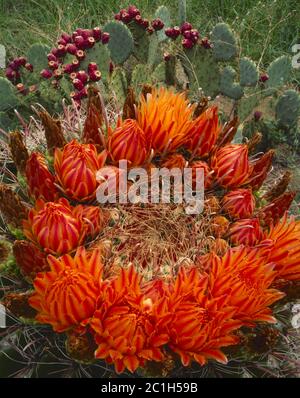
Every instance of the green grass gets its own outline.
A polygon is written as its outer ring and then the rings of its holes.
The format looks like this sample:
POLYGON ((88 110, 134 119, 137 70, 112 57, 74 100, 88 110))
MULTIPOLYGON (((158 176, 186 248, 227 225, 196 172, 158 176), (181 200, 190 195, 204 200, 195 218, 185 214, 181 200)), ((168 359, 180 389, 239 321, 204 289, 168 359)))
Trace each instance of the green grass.
MULTIPOLYGON (((44 3, 37 0, 0 0, 0 43, 6 45, 9 57, 24 54, 30 44, 38 41, 51 44, 62 30, 69 32, 73 31, 76 27, 89 27, 102 25, 107 20, 112 18, 114 14, 121 7, 125 7, 132 3, 136 5, 142 10, 144 15, 151 18, 157 6, 164 4, 168 6, 172 13, 174 24, 177 24, 177 0, 138 0, 134 1, 100 0, 84 0, 73 2, 66 0, 48 0, 44 3)), ((187 8, 188 18, 200 31, 202 35, 208 34, 212 26, 217 22, 221 20, 229 23, 239 35, 243 54, 251 57, 263 66, 267 64, 275 58, 285 53, 291 54, 291 46, 295 43, 300 41, 300 9, 298 0, 267 0, 260 2, 256 0, 187 0, 187 8)))

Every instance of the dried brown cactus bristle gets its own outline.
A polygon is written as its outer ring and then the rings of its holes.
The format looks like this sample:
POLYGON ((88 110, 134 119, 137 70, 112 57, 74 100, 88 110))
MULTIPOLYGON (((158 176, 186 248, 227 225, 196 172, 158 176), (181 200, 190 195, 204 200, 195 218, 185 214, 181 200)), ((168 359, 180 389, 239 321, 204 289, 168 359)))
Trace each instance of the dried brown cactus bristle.
POLYGON ((8 244, 4 241, 0 240, 0 264, 4 263, 7 259, 9 255, 9 251, 10 252, 8 244))
POLYGON ((0 183, 0 209, 7 223, 13 225, 14 227, 18 227, 22 226, 22 219, 26 218, 27 214, 27 208, 23 205, 19 196, 8 186, 4 184, 0 183))
POLYGON ((45 130, 45 135, 47 143, 47 147, 50 154, 52 155, 54 151, 55 148, 61 148, 67 143, 64 137, 63 132, 60 121, 55 119, 50 116, 48 112, 41 111, 39 114, 40 117, 45 130))
POLYGON ((290 182, 292 177, 292 173, 290 171, 286 171, 280 179, 264 196, 265 200, 272 201, 277 198, 285 192, 290 182))
POLYGON ((23 141, 23 139, 22 134, 18 131, 16 131, 9 134, 9 145, 11 153, 12 158, 16 166, 18 171, 22 174, 25 174, 25 170, 27 159, 28 161, 29 155, 27 149, 23 141))
POLYGON ((144 97, 147 98, 147 94, 151 94, 152 93, 152 89, 153 89, 152 85, 148 84, 144 84, 142 88, 142 92, 141 92, 144 97))
POLYGON ((193 117, 196 118, 202 114, 208 107, 208 102, 209 102, 207 97, 202 97, 198 103, 196 107, 194 112, 193 117))
POLYGON ((262 138, 262 134, 258 132, 256 132, 251 138, 248 142, 247 145, 248 145, 248 149, 249 153, 252 153, 260 142, 261 142, 262 138))
POLYGON ((66 348, 68 353, 73 359, 77 360, 86 361, 90 361, 94 359, 94 351, 96 350, 97 346, 94 341, 92 336, 87 333, 80 335, 73 332, 69 332, 67 338, 66 344, 66 348))
POLYGON ((135 107, 137 104, 135 95, 134 91, 132 87, 129 87, 127 91, 127 94, 123 109, 123 118, 126 119, 134 119, 136 118, 135 113, 135 107))
POLYGON ((2 302, 7 309, 13 314, 18 317, 33 318, 34 318, 36 314, 36 310, 32 308, 29 304, 28 300, 32 296, 32 292, 23 292, 21 293, 9 293, 5 295, 2 301, 2 302))
POLYGON ((226 144, 231 142, 235 135, 237 131, 239 124, 239 120, 238 116, 234 116, 234 118, 228 122, 224 124, 224 126, 218 137, 216 145, 219 147, 226 145, 226 144))

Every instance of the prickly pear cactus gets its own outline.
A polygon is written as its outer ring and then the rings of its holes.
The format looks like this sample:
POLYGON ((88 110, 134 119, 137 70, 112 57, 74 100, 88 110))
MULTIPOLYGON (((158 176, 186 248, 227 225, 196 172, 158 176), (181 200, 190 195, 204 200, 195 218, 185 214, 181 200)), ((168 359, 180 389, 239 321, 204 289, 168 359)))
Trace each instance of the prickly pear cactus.
POLYGON ((281 86, 288 81, 289 78, 291 73, 291 61, 289 57, 284 55, 283 55, 272 62, 269 66, 267 70, 267 75, 268 73, 269 78, 266 84, 268 88, 277 88, 281 86))
POLYGON ((32 64, 34 70, 38 72, 39 72, 43 69, 48 67, 48 63, 47 56, 50 50, 50 47, 46 45, 37 43, 31 46, 27 54, 27 58, 29 63, 32 64))
POLYGON ((239 120, 241 121, 241 122, 247 118, 251 113, 256 106, 258 106, 261 96, 259 92, 254 92, 252 93, 250 92, 246 94, 239 100, 237 112, 238 111, 239 120))
POLYGON ((113 21, 108 23, 104 26, 103 31, 110 33, 110 39, 108 45, 111 55, 113 62, 119 65, 123 63, 129 57, 132 52, 134 47, 134 43, 132 34, 127 26, 117 21, 113 21))
POLYGON ((145 29, 140 26, 136 24, 130 24, 129 28, 133 36, 134 42, 134 47, 133 52, 134 56, 139 60, 137 61, 145 63, 148 61, 149 49, 150 40, 149 42, 149 36, 145 30, 145 29))
POLYGON ((161 19, 164 24, 164 27, 165 28, 160 31, 156 32, 159 42, 165 41, 167 38, 163 30, 170 27, 171 25, 171 17, 170 12, 168 8, 164 6, 160 6, 156 11, 155 14, 155 18, 157 18, 161 19))
POLYGON ((81 69, 83 70, 87 70, 88 68, 88 64, 91 62, 95 62, 98 66, 98 67, 101 72, 102 76, 105 80, 108 76, 109 72, 109 68, 111 56, 110 52, 107 47, 99 43, 96 43, 96 44, 93 48, 88 51, 86 58, 82 61, 81 65, 81 69))
POLYGON ((244 93, 243 89, 240 85, 240 84, 235 82, 236 71, 230 66, 228 66, 223 69, 221 76, 220 83, 220 90, 222 94, 227 96, 232 99, 237 100, 238 100, 242 97, 244 93))
POLYGON ((191 49, 185 50, 184 54, 181 57, 182 62, 186 73, 187 73, 190 83, 190 88, 191 92, 197 95, 200 88, 203 92, 207 96, 215 97, 219 93, 220 87, 220 72, 219 67, 217 63, 209 50, 203 48, 199 46, 196 46, 191 49))
POLYGON ((131 85, 132 87, 135 91, 138 97, 140 95, 142 88, 144 84, 152 84, 151 73, 151 71, 148 65, 142 64, 137 64, 132 73, 131 85))
POLYGON ((16 91, 14 87, 6 78, 0 77, 0 111, 6 111, 15 107, 19 104, 19 100, 16 94, 16 91))
POLYGON ((110 88, 112 92, 113 96, 113 97, 117 103, 117 105, 119 108, 123 107, 124 102, 125 102, 127 90, 127 82, 125 74, 121 67, 117 67, 113 72, 110 81, 110 88))
POLYGON ((179 25, 181 25, 186 21, 187 21, 186 4, 186 0, 178 0, 178 17, 179 25))
POLYGON ((245 87, 246 86, 252 87, 256 86, 257 83, 259 78, 259 73, 256 64, 250 59, 246 57, 244 57, 240 59, 239 67, 240 65, 240 85, 245 87))
POLYGON ((285 127, 290 128, 296 125, 300 114, 300 97, 296 90, 286 90, 278 100, 275 111, 276 111, 276 119, 279 125, 285 127))
POLYGON ((230 28, 226 23, 218 23, 212 30, 211 38, 213 43, 213 55, 217 61, 227 61, 233 59, 237 54, 238 50, 237 45, 237 41, 234 34, 230 28))

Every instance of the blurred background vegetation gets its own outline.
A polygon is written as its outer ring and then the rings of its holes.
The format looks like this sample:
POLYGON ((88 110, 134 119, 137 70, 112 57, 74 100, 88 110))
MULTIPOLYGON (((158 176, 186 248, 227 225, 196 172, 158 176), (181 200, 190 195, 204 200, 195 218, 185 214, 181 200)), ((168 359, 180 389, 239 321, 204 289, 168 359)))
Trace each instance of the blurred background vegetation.
MULTIPOLYGON (((138 0, 134 1, 106 0, 49 0, 45 1, 35 0, 0 0, 0 43, 7 47, 8 57, 24 54, 31 43, 38 42, 51 44, 58 36, 61 31, 71 32, 78 27, 85 28, 102 25, 114 15, 121 8, 134 4, 143 12, 144 17, 151 17, 158 6, 163 4, 169 7, 172 12, 173 22, 177 24, 177 0, 138 0)), ((226 21, 238 33, 243 54, 248 56, 257 61, 262 68, 277 57, 286 53, 291 54, 291 48, 294 43, 300 42, 300 7, 299 0, 267 0, 263 1, 251 0, 187 0, 187 11, 188 19, 200 32, 202 36, 208 35, 211 28, 217 21, 226 21)))

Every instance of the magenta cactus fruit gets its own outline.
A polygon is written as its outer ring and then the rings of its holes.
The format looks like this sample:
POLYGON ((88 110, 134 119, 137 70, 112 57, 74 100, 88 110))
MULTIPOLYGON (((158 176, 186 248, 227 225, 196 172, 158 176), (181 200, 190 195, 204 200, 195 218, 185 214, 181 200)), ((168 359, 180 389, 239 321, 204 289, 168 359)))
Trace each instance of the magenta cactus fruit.
POLYGON ((84 84, 88 81, 89 77, 87 73, 85 71, 81 70, 79 71, 75 74, 75 78, 79 80, 84 84))
POLYGON ((29 72, 33 72, 33 65, 27 62, 25 65, 25 69, 29 71, 29 72))
POLYGON ((86 55, 84 51, 82 50, 77 50, 76 55, 77 59, 81 61, 82 60, 84 59, 86 55))
POLYGON ((69 43, 68 43, 66 47, 66 50, 68 53, 73 55, 76 54, 77 48, 75 44, 69 43))
POLYGON ((52 72, 50 70, 44 69, 40 72, 41 77, 45 78, 46 79, 50 79, 52 76, 52 72))
POLYGON ((57 61, 57 57, 52 53, 48 53, 50 54, 47 54, 47 57, 48 61, 57 61))
POLYGON ((94 71, 99 69, 98 68, 98 67, 96 63, 94 62, 92 62, 88 64, 88 72, 94 71))
POLYGON ((258 111, 255 111, 254 114, 254 119, 255 121, 259 121, 260 120, 262 116, 262 112, 258 111))
POLYGON ((209 49, 212 48, 212 44, 211 43, 207 37, 204 37, 201 41, 201 46, 205 48, 205 49, 209 49))
POLYGON ((184 22, 181 26, 181 32, 182 34, 186 31, 192 30, 193 28, 192 24, 188 22, 184 22))
POLYGON ((103 32, 101 39, 102 43, 102 44, 106 44, 108 43, 110 38, 110 34, 107 32, 103 32))
POLYGON ((142 19, 141 24, 142 27, 146 29, 148 28, 150 24, 148 20, 146 19, 142 19))
POLYGON ((80 91, 81 90, 84 88, 84 83, 80 80, 76 78, 76 80, 75 78, 72 82, 75 89, 80 91))
POLYGON ((78 36, 80 35, 76 36, 74 40, 75 44, 76 45, 78 49, 84 49, 85 47, 85 38, 84 40, 83 36, 78 36))
POLYGON ((66 64, 65 66, 64 64, 63 70, 64 68, 64 73, 71 74, 74 70, 74 68, 72 64, 66 64))
POLYGON ((269 77, 268 74, 264 73, 265 74, 261 74, 259 80, 259 81, 263 83, 267 81, 268 79, 269 81, 269 77))
POLYGON ((51 70, 55 70, 57 69, 59 65, 57 61, 50 61, 49 60, 48 65, 51 70))
POLYGON ((93 82, 98 81, 101 79, 101 72, 98 70, 92 70, 89 74, 90 80, 95 81, 93 82))
POLYGON ((155 19, 154 19, 151 24, 154 30, 157 31, 162 30, 164 28, 164 24, 162 20, 159 18, 155 19))
POLYGON ((127 23, 131 22, 132 18, 127 11, 125 11, 121 13, 121 21, 126 24, 129 24, 127 23))
POLYGON ((94 29, 93 27, 93 37, 97 42, 101 40, 102 31, 101 30, 99 27, 95 27, 94 29))
POLYGON ((186 49, 190 49, 194 46, 194 42, 192 40, 188 39, 183 39, 182 42, 182 46, 186 49))
POLYGON ((132 5, 130 5, 127 10, 127 12, 131 18, 132 19, 139 15, 140 15, 140 11, 139 10, 136 6, 132 5))

